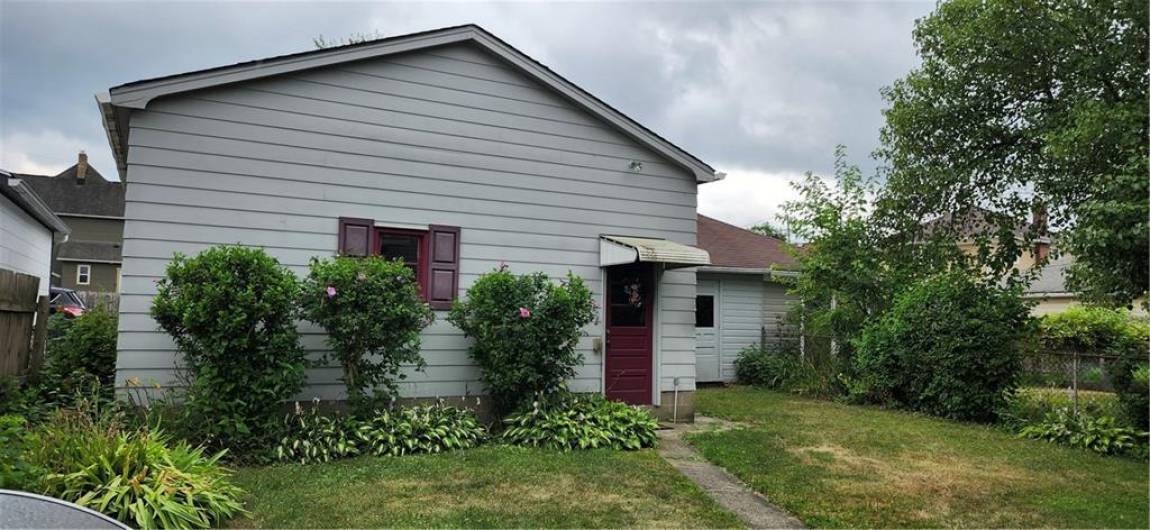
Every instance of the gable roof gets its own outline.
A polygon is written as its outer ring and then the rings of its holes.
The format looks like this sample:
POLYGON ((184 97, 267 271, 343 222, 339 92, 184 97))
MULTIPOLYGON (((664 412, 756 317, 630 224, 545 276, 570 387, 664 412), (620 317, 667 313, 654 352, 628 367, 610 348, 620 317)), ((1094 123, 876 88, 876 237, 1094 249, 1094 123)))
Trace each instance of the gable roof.
POLYGON ((608 123, 629 137, 648 147, 691 172, 699 183, 718 180, 723 177, 709 165, 655 133, 477 25, 470 24, 286 55, 127 83, 111 88, 107 94, 97 94, 97 100, 121 178, 125 176, 126 170, 128 125, 131 109, 143 109, 155 98, 201 89, 338 64, 457 43, 472 42, 493 53, 511 66, 553 90, 580 107, 608 123))
POLYGON ((40 196, 53 212, 60 215, 75 214, 120 217, 124 216, 125 192, 123 183, 106 180, 95 168, 88 166, 85 175, 85 183, 79 184, 76 178, 78 163, 54 176, 25 174, 15 174, 14 176, 21 179, 40 196))
POLYGON ((760 234, 699 214, 697 222, 697 246, 708 251, 711 259, 711 266, 718 267, 765 269, 773 266, 786 270, 798 268, 794 259, 786 250, 784 241, 760 234))

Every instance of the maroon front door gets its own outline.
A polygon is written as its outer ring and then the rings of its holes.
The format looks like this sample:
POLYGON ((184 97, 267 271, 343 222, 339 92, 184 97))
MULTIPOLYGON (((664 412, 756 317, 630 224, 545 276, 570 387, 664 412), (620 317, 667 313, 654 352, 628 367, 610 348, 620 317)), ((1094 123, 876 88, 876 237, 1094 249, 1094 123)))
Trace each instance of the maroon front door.
POLYGON ((605 391, 607 398, 632 404, 650 404, 652 400, 653 358, 653 333, 654 277, 652 267, 646 263, 607 268, 606 347, 605 391))

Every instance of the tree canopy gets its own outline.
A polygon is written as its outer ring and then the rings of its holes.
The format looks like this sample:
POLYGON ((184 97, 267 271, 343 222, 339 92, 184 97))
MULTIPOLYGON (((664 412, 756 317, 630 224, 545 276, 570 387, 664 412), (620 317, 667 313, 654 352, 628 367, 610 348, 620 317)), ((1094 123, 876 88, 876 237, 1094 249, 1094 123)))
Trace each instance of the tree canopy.
MULTIPOLYGON (((1039 204, 1049 211, 1050 228, 1056 235, 1056 249, 1076 256, 1068 283, 1090 300, 1122 306, 1146 294, 1150 267, 1150 201, 1148 197, 1148 55, 1148 9, 1146 0, 1105 0, 1084 2, 1073 0, 948 0, 916 24, 913 36, 922 65, 883 91, 889 104, 879 150, 886 184, 879 201, 880 216, 897 232, 921 230, 921 221, 983 209, 998 212, 996 232, 1005 236, 1039 204)), ((981 252, 991 265, 1005 270, 1045 227, 1035 225, 1021 235, 980 240, 981 252)))

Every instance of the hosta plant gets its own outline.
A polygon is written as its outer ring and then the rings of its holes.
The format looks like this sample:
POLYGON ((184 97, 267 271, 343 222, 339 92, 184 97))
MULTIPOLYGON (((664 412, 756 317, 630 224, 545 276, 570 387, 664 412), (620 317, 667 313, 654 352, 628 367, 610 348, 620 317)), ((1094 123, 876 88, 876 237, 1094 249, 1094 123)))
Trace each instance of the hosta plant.
POLYGON ((1046 415, 1042 421, 1023 427, 1020 431, 1020 436, 1033 439, 1038 439, 1110 455, 1136 453, 1139 445, 1144 444, 1147 435, 1129 427, 1120 426, 1113 417, 1104 416, 1096 417, 1080 414, 1076 415, 1067 409, 1062 408, 1046 415))
POLYGON ((364 419, 336 414, 322 414, 317 407, 301 410, 288 417, 285 435, 275 449, 275 458, 281 461, 308 464, 368 454, 380 456, 397 456, 419 453, 435 453, 473 447, 481 443, 486 437, 486 430, 470 410, 448 406, 440 402, 430 405, 403 407, 392 410, 381 410, 364 419))
POLYGON ((486 431, 471 411, 437 403, 433 405, 406 407, 393 411, 381 411, 368 421, 365 431, 371 454, 395 456, 416 453, 437 453, 450 450, 469 448, 478 445, 486 436, 486 431))
POLYGON ((570 396, 547 404, 535 403, 531 408, 511 415, 504 420, 505 429, 502 435, 503 440, 512 444, 563 450, 599 448, 610 448, 622 450, 634 450, 655 446, 658 423, 647 410, 617 402, 609 401, 599 396, 570 396))
POLYGON ((305 410, 297 405, 296 411, 285 419, 285 433, 274 450, 275 458, 280 461, 307 464, 324 462, 358 455, 365 438, 358 436, 358 425, 353 419, 336 414, 322 414, 317 405, 305 410))

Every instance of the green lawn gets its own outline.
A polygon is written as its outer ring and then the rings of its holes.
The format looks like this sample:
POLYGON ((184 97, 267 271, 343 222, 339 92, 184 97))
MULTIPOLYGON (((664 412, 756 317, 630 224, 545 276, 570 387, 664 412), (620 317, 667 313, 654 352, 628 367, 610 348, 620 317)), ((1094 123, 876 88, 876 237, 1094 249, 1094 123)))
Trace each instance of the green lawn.
POLYGON ((545 527, 736 527, 739 522, 651 451, 619 452, 600 450, 564 453, 502 446, 490 446, 447 454, 397 457, 366 457, 327 464, 278 466, 240 470, 234 479, 250 493, 247 504, 251 516, 231 521, 232 527, 329 528, 352 527, 464 527, 468 528, 545 527))
POLYGON ((1101 527, 1146 528, 1150 525, 1150 484, 1146 462, 1098 455, 1036 441, 1020 440, 999 429, 874 408, 845 405, 743 387, 700 390, 696 396, 698 413, 746 423, 746 429, 699 434, 689 439, 708 459, 729 470, 809 525, 823 527, 1101 527))

